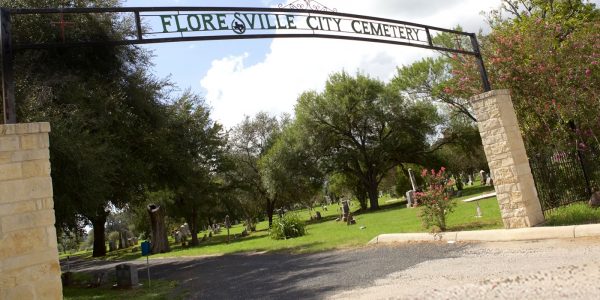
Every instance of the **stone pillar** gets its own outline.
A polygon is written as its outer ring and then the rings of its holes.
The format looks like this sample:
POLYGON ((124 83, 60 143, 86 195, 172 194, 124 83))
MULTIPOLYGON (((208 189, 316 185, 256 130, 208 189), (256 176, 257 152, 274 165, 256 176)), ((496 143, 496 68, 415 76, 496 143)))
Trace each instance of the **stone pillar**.
POLYGON ((30 124, 20 124, 0 125, 0 299, 62 299, 61 272, 58 257, 57 241, 53 203, 52 181, 50 176, 49 145, 48 134, 50 130, 49 123, 32 123, 30 124))
POLYGON ((523 141, 510 95, 509 90, 495 90, 472 97, 470 101, 475 114, 478 120, 478 125, 489 167, 493 178, 502 217, 505 228, 518 228, 534 226, 544 221, 543 215, 532 175, 523 141))

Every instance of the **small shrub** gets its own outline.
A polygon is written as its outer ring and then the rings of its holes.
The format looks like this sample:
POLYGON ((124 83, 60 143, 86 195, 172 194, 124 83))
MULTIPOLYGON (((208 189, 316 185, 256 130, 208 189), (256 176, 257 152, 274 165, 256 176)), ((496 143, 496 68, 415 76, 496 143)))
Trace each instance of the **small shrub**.
POLYGON ((270 235, 272 239, 278 240, 291 238, 298 237, 302 236, 306 234, 305 223, 295 214, 289 213, 284 216, 274 221, 271 229, 270 230, 270 235))
POLYGON ((434 169, 430 172, 423 170, 421 174, 427 184, 427 190, 424 192, 419 192, 415 193, 418 205, 422 207, 420 215, 424 228, 434 228, 434 231, 446 231, 446 216, 453 211, 456 206, 455 202, 451 200, 447 191, 453 188, 454 182, 445 178, 444 174, 445 168, 443 167, 436 173, 434 169))
POLYGON ((119 232, 115 231, 109 232, 107 240, 110 241, 117 243, 119 241, 120 237, 120 236, 119 232))

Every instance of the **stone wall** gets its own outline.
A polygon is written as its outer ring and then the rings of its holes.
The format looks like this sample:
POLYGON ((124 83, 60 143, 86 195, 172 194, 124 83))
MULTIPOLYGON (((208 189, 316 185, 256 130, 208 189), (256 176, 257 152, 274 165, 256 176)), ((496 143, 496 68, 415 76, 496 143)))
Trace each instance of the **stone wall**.
POLYGON ((518 123, 510 95, 509 90, 495 90, 471 98, 471 104, 478 121, 478 125, 489 167, 494 180, 494 184, 505 228, 517 228, 534 226, 544 221, 544 217, 541 208, 518 123))
POLYGON ((0 125, 0 299, 62 299, 61 274, 58 256, 53 200, 52 181, 50 176, 49 145, 48 135, 50 131, 49 123, 0 125))

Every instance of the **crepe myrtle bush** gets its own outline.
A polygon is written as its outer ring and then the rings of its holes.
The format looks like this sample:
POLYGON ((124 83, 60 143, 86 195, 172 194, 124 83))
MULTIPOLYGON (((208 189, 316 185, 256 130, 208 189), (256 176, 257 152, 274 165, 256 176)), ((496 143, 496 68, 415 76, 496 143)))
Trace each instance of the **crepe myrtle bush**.
POLYGON ((271 238, 277 240, 293 238, 302 236, 306 234, 305 222, 301 220, 297 214, 292 213, 288 213, 274 221, 272 226, 270 230, 270 234, 271 238))
POLYGON ((421 174, 426 183, 426 187, 425 191, 415 193, 418 205, 421 206, 420 215, 424 227, 428 229, 436 226, 440 231, 446 231, 446 218, 449 213, 453 212, 457 202, 451 201, 448 191, 453 188, 455 182, 451 179, 447 179, 445 175, 445 169, 443 166, 439 171, 433 170, 433 169, 429 171, 424 169, 421 174))

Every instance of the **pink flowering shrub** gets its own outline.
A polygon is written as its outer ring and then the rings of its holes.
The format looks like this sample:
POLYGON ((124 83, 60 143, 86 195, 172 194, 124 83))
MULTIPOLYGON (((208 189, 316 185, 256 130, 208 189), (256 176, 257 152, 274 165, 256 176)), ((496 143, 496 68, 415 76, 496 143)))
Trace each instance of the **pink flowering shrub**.
POLYGON ((425 192, 419 192, 415 193, 418 205, 421 206, 420 216, 425 228, 437 227, 442 231, 446 231, 446 216, 454 210, 456 203, 449 198, 448 191, 449 189, 453 188, 454 182, 450 179, 446 179, 444 175, 445 169, 443 166, 438 172, 432 169, 431 171, 424 169, 421 174, 427 185, 425 192))

